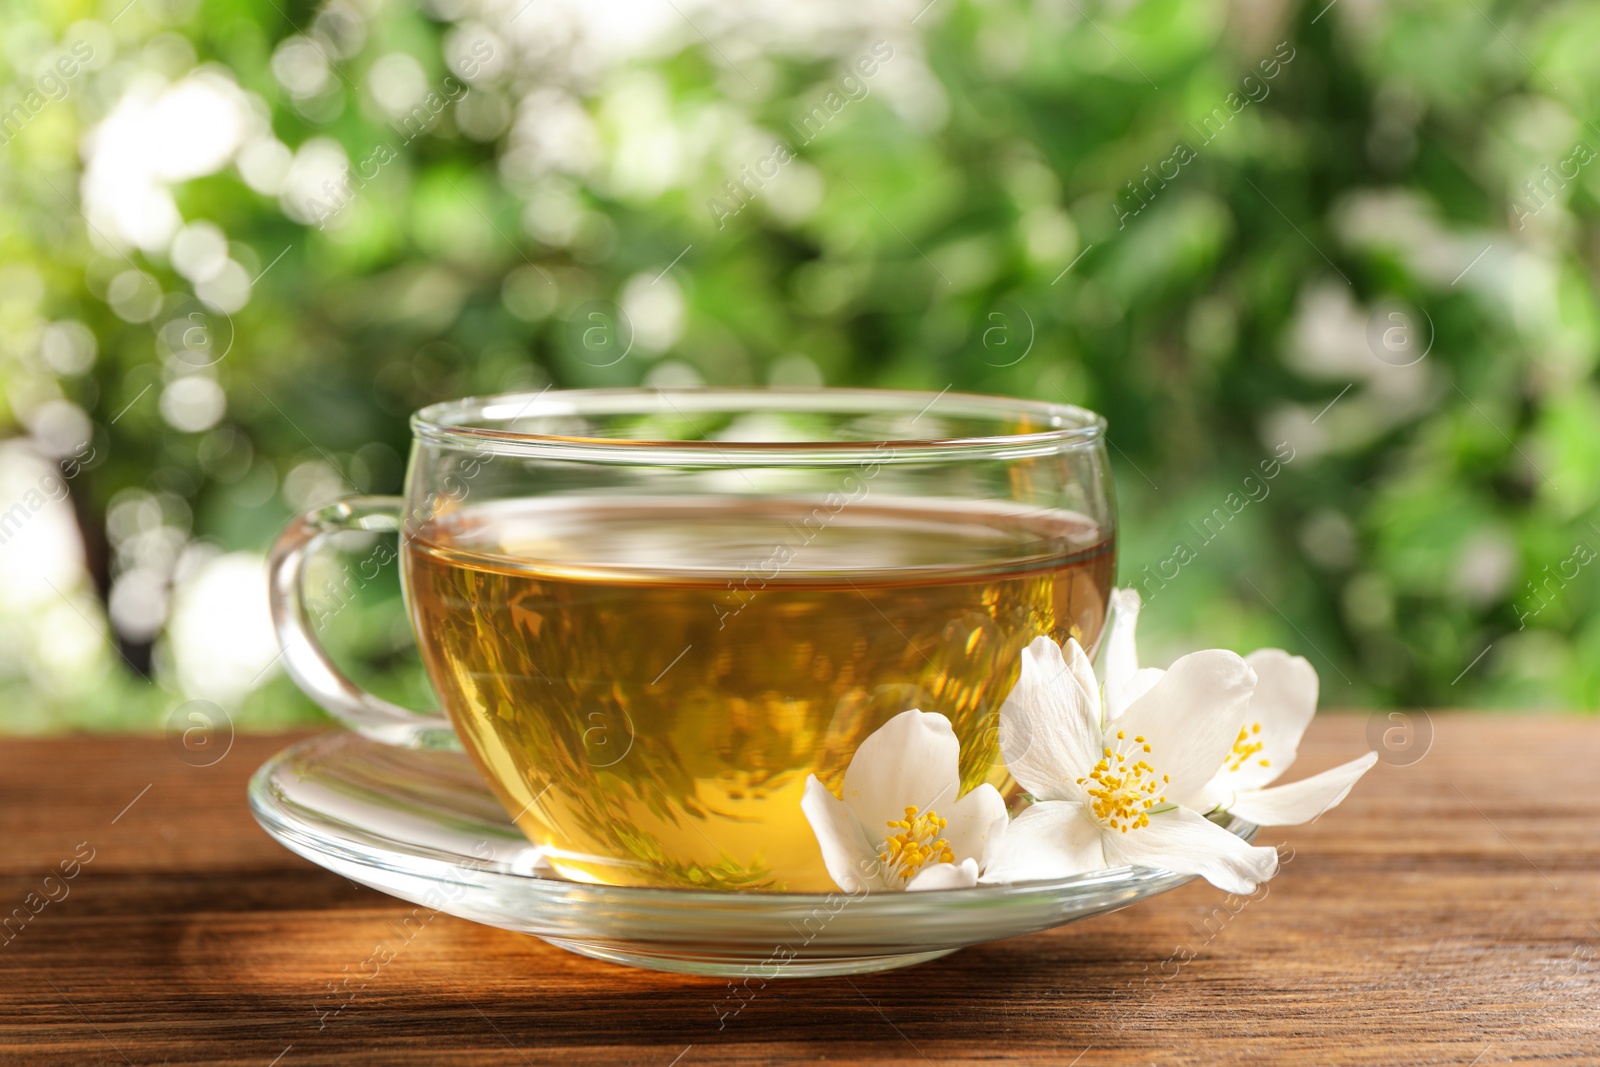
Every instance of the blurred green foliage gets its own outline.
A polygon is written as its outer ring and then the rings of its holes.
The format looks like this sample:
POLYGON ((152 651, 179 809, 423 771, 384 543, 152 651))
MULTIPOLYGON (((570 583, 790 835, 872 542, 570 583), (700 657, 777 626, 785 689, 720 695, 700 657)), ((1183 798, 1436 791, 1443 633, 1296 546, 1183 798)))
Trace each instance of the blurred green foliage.
MULTIPOLYGON (((345 492, 398 488, 411 410, 442 398, 522 388, 680 382, 871 385, 1068 399, 1108 416, 1122 517, 1122 579, 1147 593, 1147 656, 1160 662, 1186 647, 1279 645, 1307 655, 1323 676, 1325 704, 1595 707, 1600 701, 1600 614, 1596 614, 1600 440, 1596 353, 1598 7, 1587 3, 1009 2, 864 3, 774 13, 728 5, 302 4, 201 0, 11 3, 0 23, 0 434, 44 457, 92 456, 65 484, 83 561, 51 572, 24 555, 42 542, 6 536, 16 580, 0 578, 0 730, 155 727, 187 697, 211 696, 243 724, 287 723, 318 715, 268 663, 253 680, 193 683, 231 645, 185 653, 176 617, 196 576, 228 553, 261 553, 294 510, 345 492), (594 308, 636 343, 614 363, 581 343, 594 308), (24 578, 53 572, 49 596, 24 578)), ((425 702, 391 579, 333 619, 334 642, 374 685, 425 702)), ((7 483, 0 516, 38 479, 25 464, 7 483)))

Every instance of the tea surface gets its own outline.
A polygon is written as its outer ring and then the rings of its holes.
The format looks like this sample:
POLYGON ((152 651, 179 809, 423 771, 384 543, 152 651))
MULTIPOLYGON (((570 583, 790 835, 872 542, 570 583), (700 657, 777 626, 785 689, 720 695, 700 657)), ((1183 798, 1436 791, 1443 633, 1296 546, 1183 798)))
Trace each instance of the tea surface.
POLYGON ((569 877, 606 883, 806 891, 833 890, 799 800, 811 772, 837 791, 857 744, 891 716, 912 707, 947 715, 961 740, 963 790, 985 781, 1010 787, 996 741, 997 710, 1016 680, 1020 649, 1039 634, 1091 644, 1099 635, 1115 563, 1108 534, 1077 513, 955 502, 875 500, 832 509, 814 500, 642 499, 509 502, 458 511, 423 528, 404 550, 408 597, 426 666, 459 735, 520 827, 569 877))

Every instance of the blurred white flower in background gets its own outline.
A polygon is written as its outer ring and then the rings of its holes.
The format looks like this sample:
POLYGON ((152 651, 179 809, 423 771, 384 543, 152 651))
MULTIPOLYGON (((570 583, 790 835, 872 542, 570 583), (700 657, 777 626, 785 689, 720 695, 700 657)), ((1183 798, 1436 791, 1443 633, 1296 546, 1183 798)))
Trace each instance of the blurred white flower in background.
MULTIPOLYGON (((619 196, 649 200, 681 182, 684 168, 682 137, 673 123, 671 91, 664 78, 656 72, 633 71, 622 76, 601 103, 601 120, 611 133, 610 172, 608 180, 612 190, 619 196)), ((769 143, 761 145, 763 152, 771 148, 769 143)))
POLYGON ((260 554, 245 552, 218 554, 207 546, 191 546, 180 563, 166 639, 177 685, 187 697, 209 699, 228 709, 267 678, 267 669, 277 660, 278 646, 270 618, 265 560, 260 554))
POLYGON ((237 165, 242 179, 256 192, 270 196, 277 195, 282 189, 284 180, 288 175, 294 154, 288 146, 269 135, 249 141, 238 153, 237 165))
POLYGON ((97 357, 98 343, 94 334, 83 323, 73 320, 63 320, 46 325, 39 338, 39 356, 55 374, 70 377, 80 375, 91 369, 97 357))
POLYGON ((176 378, 167 384, 161 394, 159 404, 162 417, 175 429, 191 433, 210 429, 220 422, 226 410, 226 395, 216 380, 205 373, 197 373, 176 378))
MULTIPOLYGON (((583 216, 583 205, 577 191, 570 181, 556 177, 543 182, 527 196, 527 208, 523 213, 523 225, 529 234, 545 244, 557 247, 566 246, 575 236, 583 216)), ((546 284, 541 277, 540 284, 546 284)))
MULTIPOLYGON (((141 566, 124 571, 113 583, 108 599, 108 613, 117 632, 130 642, 143 643, 153 640, 166 620, 169 603, 166 574, 156 568, 141 566)), ((177 548, 168 538, 168 544, 177 548)))
MULTIPOLYGON (((763 53, 818 57, 856 46, 865 37, 915 34, 913 22, 926 6, 926 0, 822 0, 807 4, 774 5, 748 0, 678 0, 671 5, 648 0, 551 0, 534 4, 515 2, 499 6, 493 16, 498 36, 513 43, 533 67, 561 73, 577 85, 633 59, 666 55, 709 38, 721 50, 710 55, 721 65, 733 64, 759 84, 754 69, 763 53)), ((755 91, 731 69, 731 82, 755 91)))
POLYGON ((60 593, 75 589, 84 579, 84 556, 80 534, 56 467, 19 442, 0 443, 0 501, 10 502, 0 514, 0 613, 25 615, 58 598, 60 593))
POLYGON ((641 273, 630 279, 621 291, 621 308, 632 326, 634 339, 640 348, 651 353, 664 351, 676 343, 682 335, 685 319, 685 304, 681 289, 669 274, 656 275, 641 273))
POLYGON ((418 59, 402 52, 391 52, 377 59, 367 71, 367 85, 373 99, 392 122, 408 115, 425 97, 430 90, 427 75, 418 59))
POLYGON ((793 352, 781 357, 773 363, 769 371, 768 384, 775 387, 806 388, 818 388, 824 385, 825 378, 821 369, 811 357, 803 353, 793 352))
POLYGON ((163 294, 160 285, 152 275, 138 269, 130 269, 118 273, 107 286, 106 299, 115 314, 129 322, 148 322, 159 313, 163 294))
MULTIPOLYGON (((474 95, 502 80, 515 81, 519 97, 500 167, 509 186, 529 196, 549 177, 564 174, 586 178, 612 195, 646 201, 709 176, 733 178, 771 152, 775 141, 797 137, 754 129, 744 108, 772 91, 769 57, 785 56, 853 62, 878 42, 888 43, 893 59, 878 64, 866 88, 905 121, 926 131, 944 124, 949 104, 917 41, 919 29, 913 22, 927 6, 919 0, 832 0, 803 6, 693 0, 668 5, 638 0, 554 0, 549 3, 504 5, 485 21, 461 21, 446 41, 447 65, 472 82, 474 95), (630 63, 669 55, 686 48, 703 49, 709 62, 721 69, 726 99, 713 103, 676 103, 661 74, 629 67, 630 63)), ((807 217, 822 198, 820 177, 809 168, 790 163, 780 174, 764 178, 762 197, 780 221, 795 223, 807 217)), ((818 86, 818 98, 843 71, 843 67, 818 86)))
POLYGON ((334 225, 341 215, 339 210, 349 197, 348 179, 349 160, 342 146, 331 138, 317 137, 306 141, 293 155, 280 186, 280 205, 287 216, 304 224, 315 225, 325 220, 334 225))
POLYGON ((513 187, 524 186, 551 173, 583 175, 592 169, 600 158, 599 144, 592 120, 575 97, 559 89, 542 88, 532 91, 521 101, 509 135, 509 144, 501 158, 502 173, 513 187))
POLYGON ((665 389, 678 389, 699 387, 706 384, 704 377, 697 368, 680 360, 667 359, 657 364, 644 377, 642 384, 648 388, 665 389))
POLYGON ((32 433, 34 445, 48 456, 60 459, 81 452, 92 442, 93 424, 87 413, 77 404, 60 397, 43 401, 22 414, 23 420, 32 433))
POLYGON ((316 96, 331 86, 334 76, 326 52, 316 41, 301 35, 294 35, 283 40, 274 50, 271 66, 274 76, 281 86, 298 99, 316 96))
POLYGON ((1432 348, 1433 324, 1421 310, 1382 299, 1369 307, 1358 304, 1344 284, 1325 280, 1307 285, 1300 293, 1294 320, 1284 339, 1283 360, 1288 367, 1307 379, 1331 384, 1346 383, 1354 390, 1330 408, 1324 399, 1305 404, 1284 403, 1265 421, 1264 440, 1271 445, 1285 440, 1308 459, 1329 452, 1358 450, 1384 433, 1431 410, 1444 386, 1427 356, 1432 348), (1387 338, 1398 338, 1398 349, 1386 349, 1387 338))
POLYGON ((164 250, 183 223, 168 185, 216 173, 228 164, 259 120, 239 86, 225 69, 206 67, 170 84, 148 71, 136 77, 109 115, 86 135, 84 147, 86 162, 81 191, 91 235, 152 252, 164 250))
POLYGON ((346 483, 339 471, 323 459, 315 458, 299 462, 284 476, 282 488, 284 501, 294 511, 299 512, 331 503, 347 493, 346 483))
POLYGON ((185 225, 173 238, 170 248, 171 263, 177 272, 192 282, 203 282, 217 276, 228 262, 228 245, 226 235, 216 224, 203 220, 196 220, 185 225))
POLYGON ((57 467, 20 442, 0 443, 0 500, 8 503, 0 515, 0 675, 26 675, 31 684, 48 692, 63 693, 88 688, 97 682, 109 667, 112 652, 106 640, 107 624, 88 583, 80 534, 57 467))
POLYGON ((114 495, 107 510, 106 529, 111 546, 113 579, 108 599, 108 614, 117 633, 130 642, 143 643, 154 639, 168 616, 170 575, 187 541, 189 516, 187 505, 171 494, 155 494, 142 489, 125 489, 114 495))
POLYGON ((445 36, 442 47, 443 54, 447 68, 470 83, 491 83, 501 78, 510 68, 510 56, 505 41, 484 23, 469 19, 461 22, 445 36))

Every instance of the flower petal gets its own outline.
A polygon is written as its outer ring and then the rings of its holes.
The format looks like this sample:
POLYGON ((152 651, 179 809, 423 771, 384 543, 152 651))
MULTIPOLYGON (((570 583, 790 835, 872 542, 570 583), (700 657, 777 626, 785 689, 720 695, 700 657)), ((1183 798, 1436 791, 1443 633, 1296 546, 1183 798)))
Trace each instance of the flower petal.
POLYGON ((1318 674, 1307 660, 1278 649, 1262 649, 1251 653, 1244 659, 1257 674, 1257 685, 1246 715, 1246 723, 1262 725, 1261 733, 1253 738, 1264 746, 1259 753, 1245 761, 1237 771, 1226 771, 1229 787, 1238 790, 1263 786, 1277 779, 1294 761, 1300 741, 1316 710, 1319 688, 1318 674))
POLYGON ((1117 691, 1113 692, 1109 683, 1106 688, 1107 722, 1115 721, 1134 703, 1157 683, 1166 672, 1156 668, 1143 668, 1131 675, 1117 691))
POLYGON ((1206 814, 1234 803, 1237 797, 1236 792, 1229 787, 1229 774, 1220 771, 1205 787, 1188 800, 1185 806, 1201 814, 1206 814))
POLYGON ((828 872, 840 889, 850 894, 881 887, 882 879, 874 876, 879 866, 875 844, 867 841, 863 829, 847 805, 835 797, 813 774, 807 777, 801 807, 816 836, 828 872))
POLYGON ((974 788, 947 810, 941 808, 940 813, 948 822, 941 834, 958 860, 972 857, 982 869, 999 847, 1009 821, 1007 806, 1002 796, 994 786, 985 783, 974 788))
POLYGON ((1062 647, 1063 655, 1079 688, 1086 696, 1098 715, 1101 710, 1101 685, 1094 672, 1092 661, 1075 638, 1069 638, 1067 644, 1062 647))
POLYGON ((1047 637, 1040 636, 1022 651, 1020 678, 999 712, 999 743, 1010 773, 1034 798, 1057 801, 1076 795, 1069 784, 1086 772, 1100 755, 1100 699, 1090 663, 1075 639, 1069 639, 1065 652, 1047 637))
POLYGON ((1012 820, 999 847, 982 877, 984 882, 1007 882, 1062 878, 1085 872, 1104 869, 1108 865, 1102 845, 1103 833, 1098 825, 1086 817, 1080 805, 1073 802, 1035 802, 1012 820))
POLYGON ((959 742, 948 719, 940 714, 923 712, 913 709, 896 715, 860 743, 844 775, 843 800, 873 840, 874 846, 887 836, 889 822, 903 818, 908 805, 923 809, 953 805, 959 792, 959 742))
POLYGON ((1164 787, 1166 796, 1171 803, 1186 804, 1215 776, 1236 740, 1256 680, 1253 672, 1241 657, 1226 650, 1207 650, 1183 656, 1145 693, 1136 700, 1113 725, 1128 738, 1144 735, 1154 751, 1146 759, 1171 780, 1164 787))
POLYGON ((1378 756, 1374 751, 1364 756, 1308 778, 1285 785, 1262 789, 1239 791, 1231 804, 1224 802, 1223 806, 1239 817, 1262 826, 1295 825, 1311 821, 1338 804, 1346 797, 1356 781, 1377 762, 1378 756))
POLYGON ((1110 621, 1106 632, 1103 668, 1109 716, 1114 717, 1121 709, 1111 709, 1113 701, 1112 694, 1120 692, 1138 670, 1138 663, 1135 634, 1141 601, 1138 593, 1131 589, 1113 589, 1110 598, 1110 621))
POLYGON ((970 888, 978 883, 979 865, 973 858, 967 858, 958 863, 939 863, 923 868, 906 886, 906 891, 919 891, 970 888))
POLYGON ((1149 825, 1124 833, 1106 835, 1105 848, 1109 865, 1127 864, 1202 876, 1222 891, 1246 895, 1275 874, 1279 863, 1275 848, 1256 847, 1191 810, 1180 807, 1150 815, 1149 825))

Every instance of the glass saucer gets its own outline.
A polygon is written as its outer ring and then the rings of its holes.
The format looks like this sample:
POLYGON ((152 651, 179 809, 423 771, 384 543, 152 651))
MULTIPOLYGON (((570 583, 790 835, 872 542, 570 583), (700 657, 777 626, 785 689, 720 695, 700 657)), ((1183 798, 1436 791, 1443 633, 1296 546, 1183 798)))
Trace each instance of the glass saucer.
MULTIPOLYGON (((571 882, 550 875, 535 848, 519 833, 462 752, 400 749, 340 731, 297 743, 261 766, 248 786, 252 813, 269 834, 297 854, 343 876, 422 907, 541 938, 565 949, 604 960, 665 971, 759 979, 859 973, 911 965, 951 953, 968 945, 1021 935, 1110 912, 1189 882, 1193 876, 1140 868, 1120 868, 1053 881, 945 891, 860 895, 738 892, 616 887, 571 882)), ((1236 819, 1227 828, 1248 840, 1257 827, 1236 819)))

